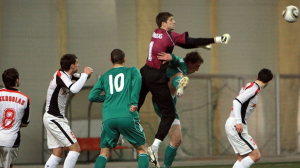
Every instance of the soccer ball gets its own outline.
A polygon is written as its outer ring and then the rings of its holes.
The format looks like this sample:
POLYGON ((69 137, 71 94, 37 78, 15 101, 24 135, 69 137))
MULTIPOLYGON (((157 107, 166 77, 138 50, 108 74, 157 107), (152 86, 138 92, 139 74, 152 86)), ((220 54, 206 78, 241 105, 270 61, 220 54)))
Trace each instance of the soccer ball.
POLYGON ((296 21, 297 21, 299 13, 299 11, 297 7, 292 5, 289 6, 288 5, 282 13, 284 20, 290 23, 292 23, 296 21))

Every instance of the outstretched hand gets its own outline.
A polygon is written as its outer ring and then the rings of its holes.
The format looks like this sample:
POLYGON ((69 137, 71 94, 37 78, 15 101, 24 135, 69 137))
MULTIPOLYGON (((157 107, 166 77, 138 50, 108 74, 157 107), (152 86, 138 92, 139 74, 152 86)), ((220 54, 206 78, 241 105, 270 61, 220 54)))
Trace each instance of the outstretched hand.
POLYGON ((163 61, 163 64, 167 63, 167 62, 172 60, 172 58, 171 54, 163 52, 158 53, 157 59, 158 57, 158 59, 163 61))

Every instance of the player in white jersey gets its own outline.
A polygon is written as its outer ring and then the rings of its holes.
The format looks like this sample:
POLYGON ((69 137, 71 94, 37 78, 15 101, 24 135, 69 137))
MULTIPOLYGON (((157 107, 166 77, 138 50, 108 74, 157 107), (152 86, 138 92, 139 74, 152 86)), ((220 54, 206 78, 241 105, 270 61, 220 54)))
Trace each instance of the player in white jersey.
POLYGON ((30 100, 28 96, 17 90, 17 87, 19 87, 19 74, 16 68, 11 68, 4 71, 2 75, 2 80, 6 88, 0 89, 0 123, 1 121, 0 130, 0 162, 3 168, 12 168, 15 161, 17 157, 20 143, 20 127, 26 127, 29 123, 29 112, 30 100))
POLYGON ((260 158, 260 153, 255 142, 252 137, 248 134, 247 123, 248 119, 254 110, 256 106, 258 99, 259 92, 268 85, 271 80, 272 80, 273 76, 272 72, 268 69, 262 69, 258 74, 257 81, 249 83, 242 87, 237 97, 233 101, 233 107, 230 115, 226 122, 225 126, 225 130, 229 141, 238 157, 238 159, 233 166, 233 168, 249 168, 253 164, 257 162, 260 158))
POLYGON ((55 168, 59 163, 63 156, 63 147, 69 147, 69 152, 64 163, 64 168, 73 168, 75 165, 80 154, 80 147, 75 136, 68 125, 68 121, 65 117, 65 108, 68 95, 70 91, 73 93, 77 93, 81 90, 85 83, 92 73, 94 71, 89 67, 85 67, 84 73, 79 74, 77 73, 79 66, 77 57, 73 54, 65 54, 60 61, 61 68, 53 76, 48 88, 47 95, 45 113, 43 118, 43 122, 45 127, 47 131, 47 144, 49 149, 53 149, 52 154, 46 163, 44 168, 55 168), (74 84, 72 80, 77 80, 74 84))

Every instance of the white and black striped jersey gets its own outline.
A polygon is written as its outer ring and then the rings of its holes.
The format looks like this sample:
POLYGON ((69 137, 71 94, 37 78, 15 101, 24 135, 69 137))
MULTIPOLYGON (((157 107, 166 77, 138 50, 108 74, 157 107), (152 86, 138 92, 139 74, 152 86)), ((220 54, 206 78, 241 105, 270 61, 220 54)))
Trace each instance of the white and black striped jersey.
POLYGON ((231 112, 230 117, 234 117, 238 122, 240 119, 243 124, 247 124, 248 119, 254 110, 256 106, 258 99, 258 95, 261 89, 259 85, 255 82, 251 82, 242 87, 238 95, 235 99, 236 100, 241 104, 241 109, 240 111, 236 109, 232 108, 231 112))
POLYGON ((29 124, 29 111, 30 101, 29 97, 16 89, 10 89, 2 88, 4 89, 0 89, 0 120, 1 124, 0 131, 0 146, 11 147, 19 147, 20 143, 20 128, 21 124, 29 124))
POLYGON ((65 109, 67 98, 70 90, 73 93, 77 93, 81 90, 85 83, 87 79, 88 75, 84 73, 80 74, 77 73, 72 76, 62 70, 58 70, 53 76, 48 88, 46 101, 46 105, 45 110, 50 114, 60 118, 64 118, 65 116, 65 109), (72 80, 77 80, 74 84, 72 80))

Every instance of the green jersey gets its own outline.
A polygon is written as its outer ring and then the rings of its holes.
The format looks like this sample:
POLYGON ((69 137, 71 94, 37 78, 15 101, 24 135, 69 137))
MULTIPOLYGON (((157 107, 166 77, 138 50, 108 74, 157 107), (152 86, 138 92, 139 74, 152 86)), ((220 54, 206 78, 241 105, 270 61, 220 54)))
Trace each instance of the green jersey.
POLYGON ((89 95, 89 100, 92 102, 104 102, 102 110, 103 122, 109 119, 126 117, 133 118, 139 118, 138 111, 130 112, 131 105, 137 106, 139 98, 139 93, 141 89, 141 75, 138 69, 135 67, 130 68, 126 67, 117 67, 111 69, 104 74, 97 82, 91 91, 89 95), (105 92, 105 96, 99 94, 103 91, 105 92))
POLYGON ((188 73, 188 69, 186 64, 183 58, 181 57, 176 56, 173 54, 171 55, 173 55, 177 58, 173 61, 170 61, 169 64, 167 71, 167 75, 169 79, 170 78, 174 75, 179 72, 183 74, 183 76, 186 76, 188 73))

